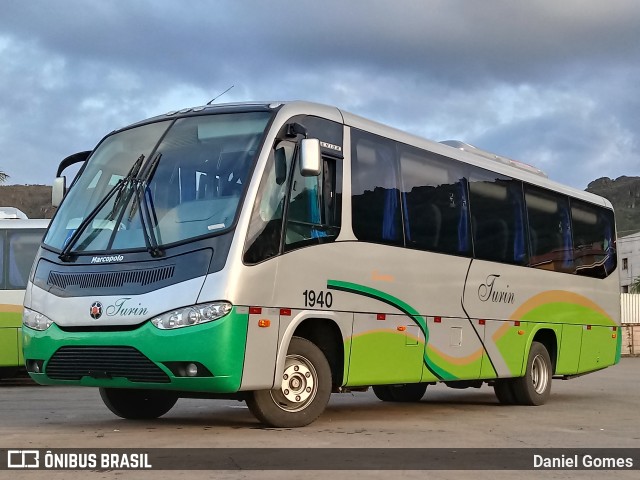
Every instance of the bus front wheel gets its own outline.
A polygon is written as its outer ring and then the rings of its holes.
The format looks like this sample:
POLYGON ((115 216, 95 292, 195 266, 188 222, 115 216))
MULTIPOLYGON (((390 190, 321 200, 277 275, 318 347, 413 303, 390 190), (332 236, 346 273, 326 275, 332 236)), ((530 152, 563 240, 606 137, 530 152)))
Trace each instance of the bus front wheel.
POLYGON ((331 392, 331 372, 329 364, 323 352, 313 343, 303 338, 293 337, 289 346, 284 368, 281 387, 273 390, 263 390, 251 392, 247 400, 247 405, 256 418, 266 425, 273 427, 289 428, 305 426, 313 422, 324 410, 328 402, 331 392))
POLYGON ((552 364, 549 353, 543 344, 534 341, 531 345, 527 361, 526 374, 522 377, 514 378, 511 385, 514 396, 518 404, 525 405, 542 405, 547 401, 550 395, 553 372, 552 364))
POLYGON ((157 418, 165 414, 174 406, 179 397, 174 393, 169 391, 154 390, 132 389, 100 388, 100 395, 104 403, 110 411, 121 418, 130 419, 152 419, 157 418))

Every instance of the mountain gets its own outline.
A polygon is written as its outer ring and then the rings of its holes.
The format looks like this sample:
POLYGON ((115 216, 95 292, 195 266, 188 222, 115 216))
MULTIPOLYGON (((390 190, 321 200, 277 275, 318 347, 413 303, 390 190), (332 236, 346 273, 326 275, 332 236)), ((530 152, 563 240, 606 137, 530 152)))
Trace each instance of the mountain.
POLYGON ((16 207, 24 212, 30 218, 51 218, 55 210, 51 204, 51 193, 52 187, 44 185, 7 185, 5 186, 0 186, 0 206, 9 207, 16 207))
POLYGON ((626 236, 636 232, 640 231, 640 177, 632 177, 622 176, 614 180, 605 176, 596 180, 588 184, 587 191, 605 197, 613 204, 616 214, 617 232, 619 237, 626 236))

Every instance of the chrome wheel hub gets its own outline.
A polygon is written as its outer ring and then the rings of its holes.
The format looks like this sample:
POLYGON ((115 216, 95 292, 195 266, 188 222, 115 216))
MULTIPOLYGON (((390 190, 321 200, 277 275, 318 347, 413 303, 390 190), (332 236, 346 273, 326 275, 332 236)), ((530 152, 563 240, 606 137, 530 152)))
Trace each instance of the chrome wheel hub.
POLYGON ((292 412, 299 411, 305 408, 315 397, 317 390, 317 376, 314 366, 305 358, 298 355, 289 355, 286 360, 282 380, 282 385, 280 390, 272 390, 272 398, 277 405, 284 410, 292 412))

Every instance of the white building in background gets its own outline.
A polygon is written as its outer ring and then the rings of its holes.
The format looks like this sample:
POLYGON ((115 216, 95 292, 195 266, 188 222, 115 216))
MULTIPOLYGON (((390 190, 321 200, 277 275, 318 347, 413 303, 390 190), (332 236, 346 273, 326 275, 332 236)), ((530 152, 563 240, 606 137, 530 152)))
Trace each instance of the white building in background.
POLYGON ((640 232, 634 234, 617 238, 618 267, 621 289, 621 293, 628 293, 632 284, 634 279, 640 276, 640 232))

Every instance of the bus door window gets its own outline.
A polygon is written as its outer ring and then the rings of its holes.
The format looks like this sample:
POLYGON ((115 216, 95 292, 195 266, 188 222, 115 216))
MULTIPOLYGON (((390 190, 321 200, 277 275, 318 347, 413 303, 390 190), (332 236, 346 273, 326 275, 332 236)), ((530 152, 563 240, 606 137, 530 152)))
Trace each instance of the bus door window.
POLYGON ((311 244, 323 243, 334 240, 338 235, 340 228, 340 205, 337 199, 337 168, 342 164, 333 159, 323 158, 323 170, 319 176, 303 177, 296 165, 293 170, 287 210, 287 223, 285 231, 285 250, 296 248, 311 244))
POLYGON ((289 176, 295 148, 295 143, 288 141, 281 141, 276 144, 269 157, 253 208, 249 225, 245 247, 244 261, 249 264, 255 264, 275 256, 279 253, 281 240, 284 206, 287 188, 287 180, 289 176))

